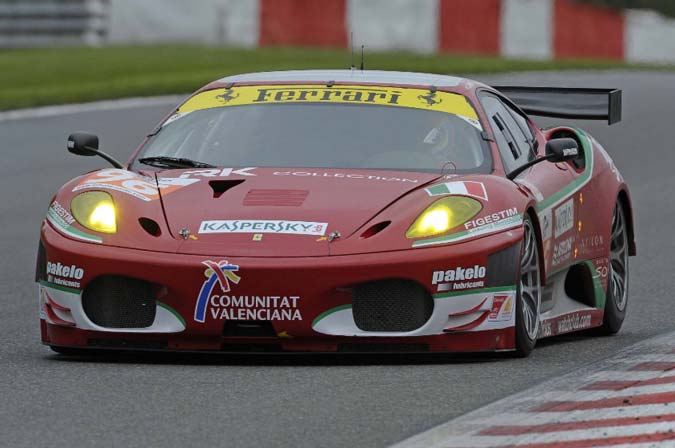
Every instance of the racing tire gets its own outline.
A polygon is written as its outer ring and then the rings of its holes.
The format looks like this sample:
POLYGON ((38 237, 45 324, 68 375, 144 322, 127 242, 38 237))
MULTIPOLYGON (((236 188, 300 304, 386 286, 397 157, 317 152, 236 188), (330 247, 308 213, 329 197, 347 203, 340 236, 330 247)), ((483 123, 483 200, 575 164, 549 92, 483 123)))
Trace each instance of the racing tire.
POLYGON ((525 215, 523 226, 524 232, 521 246, 520 265, 516 296, 516 319, 515 336, 516 347, 515 356, 520 357, 527 357, 531 353, 535 346, 539 330, 541 302, 541 258, 537 236, 534 225, 529 215, 525 215))
POLYGON ((621 202, 617 201, 613 214, 610 230, 610 239, 609 258, 607 278, 607 291, 601 333, 609 335, 616 334, 620 329, 625 318, 628 301, 629 270, 628 263, 628 239, 626 215, 621 202))

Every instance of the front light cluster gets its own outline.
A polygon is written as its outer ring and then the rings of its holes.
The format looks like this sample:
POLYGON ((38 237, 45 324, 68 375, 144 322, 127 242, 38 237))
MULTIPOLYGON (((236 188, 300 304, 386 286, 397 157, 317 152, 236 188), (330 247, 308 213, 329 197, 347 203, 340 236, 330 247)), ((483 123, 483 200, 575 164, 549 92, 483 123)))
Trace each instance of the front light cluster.
POLYGON ((482 205, 479 201, 463 196, 448 196, 436 201, 427 208, 415 221, 410 227, 406 233, 406 237, 411 239, 428 237, 444 233, 466 222, 478 214, 482 209, 482 205))
POLYGON ((98 232, 112 234, 116 233, 117 229, 116 224, 116 211, 114 201, 110 194, 102 191, 90 191, 79 194, 71 200, 71 212, 78 223, 87 228, 98 232))

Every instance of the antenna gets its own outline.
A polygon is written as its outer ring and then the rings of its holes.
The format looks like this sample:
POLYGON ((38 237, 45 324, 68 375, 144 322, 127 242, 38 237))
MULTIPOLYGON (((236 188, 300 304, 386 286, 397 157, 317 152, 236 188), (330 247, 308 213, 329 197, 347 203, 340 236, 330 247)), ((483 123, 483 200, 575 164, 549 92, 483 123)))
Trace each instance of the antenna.
POLYGON ((351 70, 355 70, 354 59, 354 46, 353 31, 350 32, 351 53, 351 64, 350 68, 351 70))
POLYGON ((361 45, 361 59, 360 70, 363 71, 364 69, 364 45, 361 45))

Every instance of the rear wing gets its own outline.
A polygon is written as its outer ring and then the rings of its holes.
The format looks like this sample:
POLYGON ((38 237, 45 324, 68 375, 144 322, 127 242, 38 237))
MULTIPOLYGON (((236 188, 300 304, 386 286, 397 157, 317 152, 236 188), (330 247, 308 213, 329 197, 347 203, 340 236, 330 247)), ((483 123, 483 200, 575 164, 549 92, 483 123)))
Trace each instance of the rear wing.
POLYGON ((607 120, 608 126, 620 122, 622 117, 622 91, 617 89, 541 87, 495 86, 494 88, 503 94, 517 105, 525 112, 531 115, 548 117, 593 120, 607 120))

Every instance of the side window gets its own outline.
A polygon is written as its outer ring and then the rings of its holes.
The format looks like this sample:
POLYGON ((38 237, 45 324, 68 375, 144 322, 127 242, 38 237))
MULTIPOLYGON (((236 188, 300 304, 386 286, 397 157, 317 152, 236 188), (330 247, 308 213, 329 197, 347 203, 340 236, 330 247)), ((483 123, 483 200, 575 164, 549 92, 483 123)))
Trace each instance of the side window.
POLYGON ((508 104, 504 104, 506 108, 510 111, 512 116, 517 123, 519 127, 524 134, 526 139, 530 142, 534 141, 534 136, 530 127, 526 119, 518 111, 514 109, 508 104))
POLYGON ((489 120, 507 172, 509 172, 531 160, 534 155, 531 144, 532 136, 526 121, 518 115, 525 123, 519 124, 514 117, 514 113, 510 112, 502 102, 495 96, 488 94, 481 95, 481 101, 489 120))

